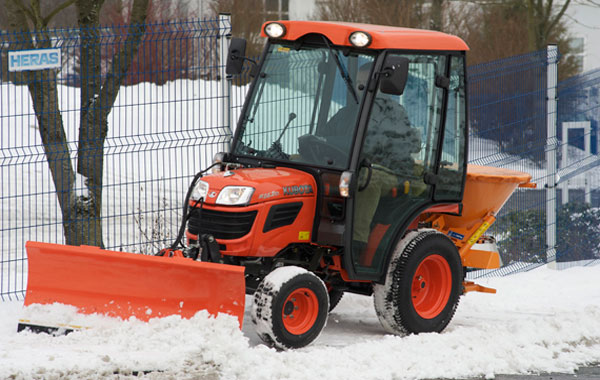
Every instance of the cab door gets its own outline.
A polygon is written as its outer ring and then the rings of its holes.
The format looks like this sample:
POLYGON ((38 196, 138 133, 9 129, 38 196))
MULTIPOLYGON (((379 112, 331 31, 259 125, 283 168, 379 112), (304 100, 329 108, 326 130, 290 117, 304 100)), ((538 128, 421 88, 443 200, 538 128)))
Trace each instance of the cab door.
POLYGON ((386 253, 390 251, 398 234, 428 205, 434 202, 434 185, 439 160, 440 138, 445 115, 445 89, 440 78, 446 78, 448 57, 444 55, 397 54, 409 59, 409 74, 403 94, 398 96, 392 96, 375 89, 368 109, 363 110, 363 118, 366 122, 356 171, 357 185, 350 204, 351 226, 351 254, 352 265, 357 278, 376 279, 383 273, 386 253))

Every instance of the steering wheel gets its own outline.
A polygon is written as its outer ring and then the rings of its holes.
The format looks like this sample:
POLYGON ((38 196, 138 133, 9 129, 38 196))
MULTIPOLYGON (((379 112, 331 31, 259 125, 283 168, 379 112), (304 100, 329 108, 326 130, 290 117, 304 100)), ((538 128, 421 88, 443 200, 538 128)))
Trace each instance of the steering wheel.
POLYGON ((276 140, 268 150, 264 152, 265 157, 272 158, 276 159, 289 160, 289 155, 284 152, 283 151, 282 147, 280 142, 277 141, 276 140))
POLYGON ((336 164, 339 166, 346 162, 348 154, 340 149, 328 143, 325 138, 315 136, 315 135, 308 134, 298 137, 299 146, 298 149, 301 156, 307 160, 314 163, 330 165, 336 164))

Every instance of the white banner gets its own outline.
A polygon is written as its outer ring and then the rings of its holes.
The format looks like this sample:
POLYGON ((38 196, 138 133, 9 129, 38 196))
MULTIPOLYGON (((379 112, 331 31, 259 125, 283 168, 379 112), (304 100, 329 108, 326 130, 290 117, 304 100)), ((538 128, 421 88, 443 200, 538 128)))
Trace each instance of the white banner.
POLYGON ((59 48, 51 48, 49 49, 38 49, 32 50, 10 51, 8 53, 8 71, 12 72, 30 70, 39 70, 53 68, 61 68, 61 52, 59 48))

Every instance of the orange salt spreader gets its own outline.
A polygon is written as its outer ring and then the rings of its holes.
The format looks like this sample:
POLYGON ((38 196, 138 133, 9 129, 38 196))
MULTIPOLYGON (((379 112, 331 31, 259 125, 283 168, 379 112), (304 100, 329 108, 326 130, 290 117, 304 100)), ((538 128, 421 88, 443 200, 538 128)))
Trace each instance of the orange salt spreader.
MULTIPOLYGON (((126 319, 132 316, 142 320, 170 315, 188 318, 200 310, 235 315, 242 324, 245 294, 253 295, 250 314, 259 336, 268 344, 281 348, 303 347, 318 337, 331 311, 346 292, 373 296, 376 312, 385 331, 398 334, 442 331, 451 321, 461 296, 470 291, 494 291, 465 280, 465 268, 499 268, 500 258, 492 237, 483 235, 516 187, 534 187, 529 174, 505 169, 467 165, 466 44, 457 37, 438 32, 362 24, 298 21, 265 22, 262 31, 268 42, 258 64, 244 57, 245 41, 233 37, 227 62, 228 74, 238 75, 247 61, 254 75, 229 152, 216 155, 211 174, 206 170, 197 174, 188 190, 180 232, 174 244, 154 256, 33 242, 27 243, 29 274, 25 305, 59 303, 73 305, 83 314, 99 313, 126 319)), ((34 317, 21 321, 21 328, 48 326, 34 317)))

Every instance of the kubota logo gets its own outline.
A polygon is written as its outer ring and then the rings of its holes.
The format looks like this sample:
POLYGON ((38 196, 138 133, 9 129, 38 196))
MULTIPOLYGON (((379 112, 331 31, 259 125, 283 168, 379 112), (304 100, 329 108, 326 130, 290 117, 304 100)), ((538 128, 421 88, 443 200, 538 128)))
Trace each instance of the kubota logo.
POLYGON ((298 195, 311 194, 313 193, 313 189, 311 185, 299 185, 297 186, 284 186, 283 189, 283 194, 287 196, 292 195, 298 195))

